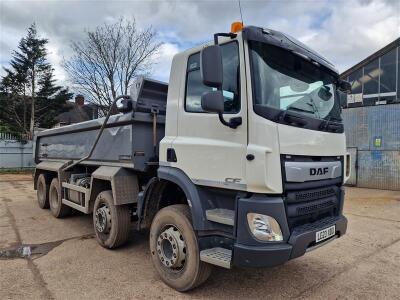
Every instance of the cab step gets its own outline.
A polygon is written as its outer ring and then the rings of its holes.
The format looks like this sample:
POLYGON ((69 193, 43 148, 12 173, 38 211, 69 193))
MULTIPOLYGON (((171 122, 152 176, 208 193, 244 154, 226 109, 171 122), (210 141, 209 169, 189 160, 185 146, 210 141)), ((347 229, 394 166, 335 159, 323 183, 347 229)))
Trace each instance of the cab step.
POLYGON ((206 216, 207 220, 214 222, 223 224, 231 226, 234 226, 234 222, 235 214, 234 210, 215 208, 217 209, 206 210, 206 216))
POLYGON ((225 268, 229 269, 231 268, 231 264, 232 252, 231 250, 219 247, 215 247, 215 248, 206 249, 201 251, 200 254, 200 260, 210 264, 216 265, 225 268))

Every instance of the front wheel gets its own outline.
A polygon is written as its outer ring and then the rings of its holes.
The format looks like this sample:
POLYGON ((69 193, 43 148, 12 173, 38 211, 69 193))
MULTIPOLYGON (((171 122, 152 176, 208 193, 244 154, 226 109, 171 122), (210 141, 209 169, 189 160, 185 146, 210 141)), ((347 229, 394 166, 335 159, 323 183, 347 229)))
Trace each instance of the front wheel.
POLYGON ((171 287, 181 292, 190 290, 203 283, 210 275, 212 270, 212 266, 201 261, 198 245, 197 238, 193 229, 190 210, 188 206, 179 204, 169 206, 160 210, 155 217, 152 223, 150 231, 150 248, 152 261, 155 268, 164 282, 171 287))

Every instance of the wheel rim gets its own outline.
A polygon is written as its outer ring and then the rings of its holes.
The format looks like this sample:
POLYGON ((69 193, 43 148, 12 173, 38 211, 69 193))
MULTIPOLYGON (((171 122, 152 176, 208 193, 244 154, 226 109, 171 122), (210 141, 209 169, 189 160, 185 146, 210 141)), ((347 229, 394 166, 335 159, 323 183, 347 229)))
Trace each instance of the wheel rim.
POLYGON ((101 205, 95 212, 95 227, 98 232, 105 234, 109 233, 111 230, 111 214, 110 209, 105 205, 101 205))
POLYGON ((157 247, 156 245, 157 254, 161 263, 167 268, 175 270, 180 270, 185 266, 186 258, 186 243, 180 231, 176 227, 172 225, 167 225, 164 229, 159 235, 157 239, 157 247))

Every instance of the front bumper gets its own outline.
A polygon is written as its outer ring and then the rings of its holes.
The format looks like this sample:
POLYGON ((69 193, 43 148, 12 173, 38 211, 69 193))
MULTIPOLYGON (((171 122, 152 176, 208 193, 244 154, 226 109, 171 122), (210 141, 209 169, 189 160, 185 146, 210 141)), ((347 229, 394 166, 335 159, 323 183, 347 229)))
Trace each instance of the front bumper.
MULTIPOLYGON (((279 197, 272 198, 257 196, 247 199, 239 199, 238 205, 237 226, 236 230, 237 234, 236 240, 233 246, 233 265, 240 267, 270 267, 282 264, 291 259, 304 255, 306 251, 332 240, 345 234, 347 227, 347 220, 340 212, 338 216, 334 216, 326 217, 317 221, 296 227, 289 230, 287 222, 283 199, 279 197), (254 239, 251 234, 248 227, 246 216, 248 212, 256 212, 274 217, 280 225, 284 238, 284 242, 261 242, 254 239), (316 232, 329 227, 335 224, 336 232, 334 237, 316 244, 315 242, 316 232)), ((342 202, 344 193, 341 197, 342 202)))
MULTIPOLYGON (((233 254, 233 265, 240 267, 270 267, 282 264, 291 259, 304 255, 306 250, 319 245, 315 243, 316 232, 325 228, 335 225, 336 227, 336 236, 329 238, 332 240, 345 234, 347 227, 347 219, 343 216, 322 219, 314 223, 304 225, 294 229, 287 243, 268 243, 268 245, 260 246, 249 246, 237 243, 234 245, 233 254)), ((318 244, 327 243, 323 241, 318 244)))

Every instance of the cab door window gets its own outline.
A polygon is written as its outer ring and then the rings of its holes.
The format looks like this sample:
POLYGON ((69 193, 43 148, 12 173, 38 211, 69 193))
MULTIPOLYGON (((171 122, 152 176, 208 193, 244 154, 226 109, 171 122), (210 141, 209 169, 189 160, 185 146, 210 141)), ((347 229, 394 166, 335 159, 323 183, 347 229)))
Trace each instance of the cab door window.
MULTIPOLYGON (((222 90, 224 98, 224 113, 236 113, 240 111, 240 107, 239 86, 240 82, 239 65, 239 59, 238 46, 237 42, 231 42, 226 44, 220 45, 221 49, 223 62, 223 83, 222 90)), ((198 52, 189 57, 187 66, 186 85, 185 110, 188 112, 197 112, 199 113, 204 112, 201 107, 201 97, 203 93, 213 90, 213 88, 206 86, 202 83, 200 71, 200 53, 198 52)))

